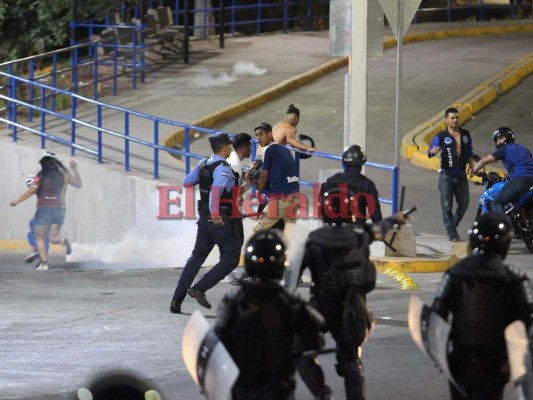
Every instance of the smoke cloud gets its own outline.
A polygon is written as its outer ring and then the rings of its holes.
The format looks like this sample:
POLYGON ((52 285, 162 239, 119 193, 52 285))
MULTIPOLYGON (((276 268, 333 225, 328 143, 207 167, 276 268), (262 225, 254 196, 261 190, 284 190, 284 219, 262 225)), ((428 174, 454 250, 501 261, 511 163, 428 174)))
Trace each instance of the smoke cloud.
POLYGON ((198 88, 206 88, 218 86, 226 86, 236 81, 240 78, 246 76, 258 76, 266 73, 268 69, 258 68, 254 62, 241 61, 236 64, 233 67, 230 72, 224 72, 218 75, 216 75, 206 68, 202 69, 191 81, 191 86, 198 88))
MULTIPOLYGON (((183 268, 191 253, 195 243, 197 227, 196 220, 158 220, 157 216, 159 212, 159 193, 156 191, 150 195, 149 205, 144 205, 137 219, 137 225, 116 242, 101 242, 88 244, 72 242, 72 254, 66 257, 68 262, 84 262, 95 261, 110 264, 118 263, 123 264, 131 264, 131 268, 137 268, 141 263, 143 268, 183 268)), ((218 261, 219 253, 216 246, 204 264, 212 267, 218 261)), ((177 207, 170 212, 176 213, 180 210, 177 207)))

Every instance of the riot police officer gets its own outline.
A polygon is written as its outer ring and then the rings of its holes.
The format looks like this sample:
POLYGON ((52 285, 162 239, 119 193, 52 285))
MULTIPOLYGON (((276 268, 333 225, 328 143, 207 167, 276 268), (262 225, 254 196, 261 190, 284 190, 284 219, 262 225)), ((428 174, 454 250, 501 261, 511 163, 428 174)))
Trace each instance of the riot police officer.
POLYGON ((512 227, 504 215, 492 212, 480 216, 469 231, 469 239, 472 250, 472 254, 461 261, 447 271, 443 277, 432 306, 433 310, 446 320, 452 315, 452 326, 449 340, 452 344, 452 352, 447 356, 451 374, 464 393, 460 391, 450 383, 451 398, 455 400, 470 399, 502 399, 505 385, 509 378, 509 368, 504 333, 505 327, 515 320, 521 319, 527 327, 531 325, 533 306, 527 275, 515 268, 504 263, 512 237, 512 227))
POLYGON ((241 233, 236 227, 232 217, 240 217, 240 210, 233 208, 238 206, 232 199, 232 192, 235 187, 235 176, 230 166, 226 161, 232 150, 232 141, 227 133, 221 133, 208 138, 214 154, 210 158, 200 161, 194 169, 185 177, 184 186, 200 184, 200 199, 198 203, 199 218, 197 223, 198 229, 194 249, 181 274, 171 302, 170 311, 174 313, 181 313, 181 304, 187 293, 196 300, 202 307, 211 308, 211 304, 206 300, 205 292, 216 284, 238 266, 241 246, 241 233), (220 249, 220 261, 193 286, 191 285, 200 268, 216 244, 220 249))
POLYGON ((342 172, 337 173, 327 179, 321 186, 321 197, 327 192, 334 188, 338 188, 343 185, 347 187, 351 192, 357 195, 357 200, 358 206, 355 215, 358 222, 365 222, 369 215, 373 223, 378 222, 383 219, 380 205, 378 192, 374 182, 361 173, 362 167, 366 163, 367 159, 366 155, 359 145, 351 145, 346 148, 342 155, 342 161, 345 168, 342 172))
POLYGON ((301 299, 287 291, 280 283, 285 271, 286 261, 286 248, 279 230, 270 230, 254 234, 245 245, 245 269, 251 279, 241 282, 241 287, 229 292, 222 300, 218 308, 215 332, 225 346, 239 368, 240 372, 232 391, 234 400, 279 400, 292 399, 296 383, 295 378, 294 351, 318 350, 323 343, 322 333, 324 320, 320 314, 301 299), (298 348, 293 347, 296 341, 298 348))
POLYGON ((359 400, 365 398, 363 366, 360 357, 360 348, 368 334, 372 323, 372 318, 366 306, 366 294, 374 289, 376 282, 376 268, 369 258, 370 254, 369 245, 373 240, 381 240, 394 225, 405 221, 406 217, 401 212, 374 224, 357 224, 354 210, 358 205, 355 193, 349 191, 344 187, 335 187, 324 193, 321 203, 321 215, 325 225, 309 234, 306 245, 300 273, 306 268, 310 269, 312 279, 311 294, 311 303, 324 315, 328 328, 336 342, 337 375, 344 377, 346 400, 359 400))

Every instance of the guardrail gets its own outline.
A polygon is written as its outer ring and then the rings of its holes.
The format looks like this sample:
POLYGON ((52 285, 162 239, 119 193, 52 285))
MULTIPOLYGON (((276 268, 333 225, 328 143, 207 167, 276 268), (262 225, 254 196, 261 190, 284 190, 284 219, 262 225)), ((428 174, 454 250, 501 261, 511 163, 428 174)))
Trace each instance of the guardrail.
MULTIPOLYGON (((86 97, 98 99, 102 84, 111 81, 111 94, 116 95, 118 91, 118 79, 122 76, 130 75, 130 86, 135 89, 138 81, 144 81, 144 72, 147 68, 144 59, 144 52, 149 48, 138 41, 138 36, 145 31, 139 28, 135 30, 129 30, 115 36, 91 41, 66 48, 7 62, 0 63, 0 72, 4 72, 4 79, 0 79, 0 90, 10 90, 10 97, 24 99, 31 104, 44 100, 39 95, 39 91, 35 92, 35 86, 31 85, 24 90, 20 90, 15 84, 7 85, 7 76, 21 75, 27 77, 29 81, 48 84, 52 87, 76 93, 81 92, 86 97)), ((70 104, 70 97, 58 97, 58 92, 52 92, 45 100, 51 102, 51 106, 54 111, 70 104)), ((13 108, 7 110, 5 103, 0 105, 0 112, 11 112, 13 108)), ((33 120, 33 109, 28 109, 29 122, 33 120)))
MULTIPOLYGON (((122 142, 123 162, 125 171, 130 171, 131 157, 137 157, 130 150, 130 144, 134 143, 150 150, 154 178, 160 178, 160 151, 167 152, 185 159, 185 174, 191 171, 191 159, 203 159, 205 155, 191 152, 192 135, 195 131, 204 134, 216 134, 221 132, 213 130, 165 119, 84 97, 78 94, 29 79, 0 71, 0 77, 8 82, 8 92, 0 91, 0 99, 6 102, 8 110, 7 117, 0 116, 0 121, 4 122, 11 129, 13 141, 17 141, 20 130, 39 136, 41 148, 45 148, 47 139, 71 148, 71 156, 80 151, 95 156, 100 164, 104 161, 105 138, 110 137, 117 138, 122 142), (160 132, 162 126, 185 129, 184 149, 181 150, 160 145, 160 132), (131 117, 140 118, 151 125, 150 140, 133 136, 130 124, 131 117), (53 95, 62 95, 70 97, 71 108, 65 113, 53 109, 45 100, 53 95), (103 115, 107 109, 120 114, 113 117, 114 121, 123 120, 123 132, 105 127, 103 115), (25 86, 40 93, 40 105, 35 102, 17 98, 18 88, 25 86), (40 123, 32 125, 18 119, 21 108, 40 114, 40 123), (58 122, 70 125, 68 139, 50 132, 49 124, 58 122), (89 114, 93 119, 96 114, 96 122, 82 119, 77 106, 82 103, 95 109, 89 114), (79 126, 91 132, 91 137, 82 139, 89 143, 95 143, 93 147, 79 143, 77 131, 79 126)), ((398 167, 369 162, 365 166, 391 172, 392 199, 383 198, 379 201, 392 205, 393 212, 397 212, 398 167)), ((341 161, 340 155, 318 152, 314 152, 312 156, 341 161)), ((300 155, 302 151, 291 148, 294 152, 299 172, 300 155)), ((312 187, 314 182, 301 180, 300 185, 312 187)), ((257 143, 254 138, 254 155, 257 143)))

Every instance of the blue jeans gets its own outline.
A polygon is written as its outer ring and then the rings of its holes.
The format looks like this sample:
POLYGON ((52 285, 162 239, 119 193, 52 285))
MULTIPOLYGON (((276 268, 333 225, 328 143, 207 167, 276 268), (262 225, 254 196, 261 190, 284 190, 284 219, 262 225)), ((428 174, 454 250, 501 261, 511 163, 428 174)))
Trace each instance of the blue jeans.
POLYGON ((514 203, 516 201, 533 186, 533 177, 527 176, 523 176, 521 177, 513 178, 506 183, 498 193, 495 197, 493 201, 491 206, 493 211, 504 214, 504 205, 510 202, 514 203))
POLYGON ((469 202, 469 187, 467 178, 465 174, 458 175, 441 171, 438 184, 444 225, 448 236, 457 234, 457 228, 468 208, 469 202), (457 208, 455 214, 453 212, 453 205, 454 197, 457 204, 457 208))
POLYGON ((49 228, 53 225, 57 225, 61 226, 63 224, 65 216, 65 209, 61 208, 53 207, 38 207, 35 213, 34 222, 35 226, 44 226, 49 228))

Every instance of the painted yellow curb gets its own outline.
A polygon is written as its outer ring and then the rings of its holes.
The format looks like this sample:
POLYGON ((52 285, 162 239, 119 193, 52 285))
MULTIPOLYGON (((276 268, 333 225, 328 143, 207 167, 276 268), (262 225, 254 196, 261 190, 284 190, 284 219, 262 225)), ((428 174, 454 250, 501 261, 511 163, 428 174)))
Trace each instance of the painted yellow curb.
POLYGON ((404 273, 443 272, 459 261, 458 257, 454 255, 436 258, 412 257, 381 257, 371 258, 379 272, 384 272, 389 269, 404 273))
POLYGON ((404 273, 393 268, 387 268, 383 273, 391 278, 400 284, 400 290, 419 290, 419 286, 415 280, 404 273))
MULTIPOLYGON (((0 250, 12 251, 29 252, 33 251, 31 247, 27 241, 17 240, 0 240, 0 250)), ((49 252, 54 253, 60 253, 64 252, 62 245, 56 245, 52 244, 50 247, 49 252)))

